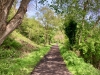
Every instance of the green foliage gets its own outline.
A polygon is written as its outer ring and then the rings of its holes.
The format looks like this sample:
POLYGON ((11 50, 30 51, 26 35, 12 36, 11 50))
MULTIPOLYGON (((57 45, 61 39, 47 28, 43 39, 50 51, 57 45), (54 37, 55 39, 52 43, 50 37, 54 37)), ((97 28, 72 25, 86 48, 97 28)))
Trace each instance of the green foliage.
POLYGON ((19 52, 21 51, 17 51, 21 48, 22 48, 22 45, 18 42, 13 39, 12 39, 9 37, 7 37, 7 38, 0 47, 0 59, 6 59, 15 57, 19 57, 21 53, 19 52))
POLYGON ((1 46, 2 48, 7 49, 12 49, 12 48, 17 50, 18 48, 19 50, 22 46, 19 42, 15 41, 15 40, 8 37, 7 38, 3 43, 1 46))
MULTIPOLYGON (((86 62, 91 63, 94 67, 99 68, 100 56, 100 46, 99 48, 100 44, 100 38, 99 40, 100 36, 99 31, 100 31, 99 28, 91 29, 92 28, 88 26, 92 25, 87 23, 86 27, 83 28, 85 29, 81 32, 83 32, 82 35, 81 42, 74 45, 75 50, 79 50, 80 52, 81 57, 83 57, 85 61, 86 62)), ((77 40, 78 42, 78 39, 77 40)))
POLYGON ((71 45, 74 45, 76 40, 75 41, 76 37, 75 39, 76 34, 77 24, 74 20, 70 19, 69 22, 64 21, 66 22, 64 23, 65 29, 64 28, 66 36, 69 38, 69 41, 71 45))
MULTIPOLYGON (((25 42, 28 44, 33 45, 35 47, 39 47, 39 45, 38 45, 34 42, 27 38, 21 34, 16 30, 14 31, 13 32, 10 36, 12 38, 19 42, 19 43, 23 45, 23 47, 26 47, 25 42)), ((9 43, 9 42, 8 41, 8 43, 9 43)), ((29 48, 28 47, 28 49, 29 49, 29 48)), ((27 49, 26 48, 26 50, 27 50, 27 49)))
POLYGON ((12 58, 19 57, 21 53, 19 52, 21 51, 17 51, 14 49, 10 49, 12 50, 8 49, 7 50, 5 49, 0 49, 0 59, 7 59, 12 58))
MULTIPOLYGON (((80 52, 80 56, 84 58, 85 62, 91 63, 94 67, 99 68, 100 56, 99 58, 100 54, 99 51, 100 53, 100 48, 99 49, 98 44, 100 46, 100 38, 99 40, 100 36, 100 33, 99 35, 100 31, 100 26, 98 25, 97 27, 93 28, 94 24, 95 26, 95 21, 91 22, 88 22, 88 21, 84 19, 84 21, 81 17, 80 20, 77 20, 79 19, 79 18, 75 15, 74 16, 78 19, 75 19, 74 17, 74 20, 77 21, 77 32, 74 34, 76 34, 75 37, 75 44, 72 46, 71 46, 73 50, 78 51, 80 52)), ((73 15, 69 15, 67 13, 67 18, 65 19, 70 20, 70 18, 69 17, 73 15)), ((66 25, 68 26, 69 22, 70 21, 66 21, 65 24, 66 25)), ((67 46, 67 42, 68 43, 67 41, 65 45, 67 46)), ((68 32, 71 30, 71 29, 67 31, 68 32)), ((69 35, 71 36, 70 33, 69 35)), ((69 41, 70 43, 70 38, 69 41)), ((67 27, 66 29, 68 29, 67 27)), ((66 34, 68 35, 68 33, 66 34)))
POLYGON ((18 30, 20 33, 28 38, 38 44, 44 43, 44 30, 43 26, 39 23, 40 22, 36 20, 31 18, 25 18, 23 22, 19 28, 18 29, 18 30))
POLYGON ((96 67, 98 67, 97 63, 99 63, 100 57, 100 46, 99 48, 100 44, 99 39, 98 41, 96 37, 94 38, 87 38, 89 39, 85 41, 87 42, 80 43, 78 47, 76 48, 83 51, 83 56, 82 56, 85 60, 87 62, 92 64, 96 67))
POLYGON ((70 51, 69 52, 66 48, 62 47, 61 46, 60 51, 62 56, 66 64, 66 66, 73 75, 100 75, 100 71, 96 69, 91 65, 87 63, 84 62, 83 58, 78 58, 78 57, 74 52, 70 51))
POLYGON ((55 31, 58 31, 56 30, 60 28, 59 27, 61 24, 61 20, 60 16, 56 15, 54 11, 47 7, 42 7, 40 10, 41 14, 38 15, 38 19, 41 23, 42 25, 43 23, 44 31, 44 35, 45 41, 44 39, 45 43, 46 44, 50 44, 50 42, 53 42, 51 40, 55 34, 54 35, 55 31))

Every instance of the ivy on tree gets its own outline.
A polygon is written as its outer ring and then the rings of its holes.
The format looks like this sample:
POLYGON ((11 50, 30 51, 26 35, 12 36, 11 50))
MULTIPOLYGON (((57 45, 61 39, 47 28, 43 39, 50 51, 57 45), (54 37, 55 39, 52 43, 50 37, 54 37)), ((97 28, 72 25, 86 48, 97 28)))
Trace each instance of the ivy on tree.
POLYGON ((69 22, 65 22, 64 24, 65 26, 65 30, 64 28, 66 36, 69 38, 69 41, 72 46, 75 44, 75 38, 77 26, 77 23, 72 19, 70 19, 69 22))

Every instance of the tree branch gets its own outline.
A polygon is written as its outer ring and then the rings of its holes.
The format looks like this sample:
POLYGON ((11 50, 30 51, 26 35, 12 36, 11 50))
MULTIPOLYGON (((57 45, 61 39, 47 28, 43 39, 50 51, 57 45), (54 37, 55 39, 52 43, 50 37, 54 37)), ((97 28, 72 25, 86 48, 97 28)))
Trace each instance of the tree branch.
MULTIPOLYGON (((14 30, 15 30, 16 27, 20 25, 24 16, 24 14, 25 14, 27 10, 27 6, 30 0, 22 0, 21 4, 17 12, 13 18, 6 24, 7 26, 4 25, 6 29, 2 31, 0 31, 0 45, 1 45, 7 36, 14 30)), ((2 21, 3 20, 0 21, 1 23, 2 21)), ((2 0, 0 0, 0 1, 1 1, 2 0)), ((10 1, 11 0, 9 0, 9 1, 10 1)), ((12 0, 12 1, 13 1, 14 0, 12 0)), ((10 9, 10 8, 9 7, 9 9, 10 9)), ((8 11, 9 11, 9 10, 8 9, 8 11)), ((3 15, 3 17, 4 17, 4 16, 3 15)), ((5 18, 5 20, 6 20, 6 19, 5 18)))
POLYGON ((6 22, 9 12, 14 1, 15 0, 0 0, 0 26, 1 26, 3 22, 2 21, 6 22), (1 22, 2 22, 2 23, 1 24, 1 22))
POLYGON ((17 12, 14 17, 10 20, 7 26, 7 29, 10 30, 11 33, 15 28, 21 24, 23 18, 25 13, 26 13, 27 9, 27 6, 30 0, 22 0, 21 4, 17 12))

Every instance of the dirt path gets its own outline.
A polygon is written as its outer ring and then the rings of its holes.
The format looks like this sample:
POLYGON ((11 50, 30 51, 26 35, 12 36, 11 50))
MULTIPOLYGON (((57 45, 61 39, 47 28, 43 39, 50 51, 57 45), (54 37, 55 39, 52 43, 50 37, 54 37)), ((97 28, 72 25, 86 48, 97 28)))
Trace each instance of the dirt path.
POLYGON ((66 66, 63 60, 63 59, 60 54, 59 49, 57 45, 53 46, 52 45, 50 52, 46 55, 44 57, 36 67, 31 74, 32 75, 72 75, 68 70, 67 68, 66 70, 66 66))

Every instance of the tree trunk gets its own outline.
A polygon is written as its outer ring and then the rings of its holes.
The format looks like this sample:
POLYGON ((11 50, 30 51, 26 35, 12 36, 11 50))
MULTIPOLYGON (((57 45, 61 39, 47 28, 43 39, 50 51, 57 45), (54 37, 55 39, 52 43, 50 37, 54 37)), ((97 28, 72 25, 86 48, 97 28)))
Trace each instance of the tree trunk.
POLYGON ((99 17, 93 27, 93 29, 97 26, 100 20, 100 17, 99 17))
POLYGON ((48 40, 49 42, 48 37, 48 26, 46 22, 45 27, 45 45, 48 44, 48 40))
MULTIPOLYGON (((79 45, 82 41, 82 36, 84 29, 84 24, 85 16, 86 14, 83 14, 82 23, 82 31, 81 29, 79 40, 79 45)), ((86 13, 86 12, 88 8, 89 3, 88 0, 86 0, 83 5, 84 5, 83 8, 83 12, 86 13)))
POLYGON ((47 28, 45 31, 45 46, 48 42, 48 37, 47 28))
POLYGON ((82 41, 82 36, 84 28, 84 20, 85 16, 83 16, 82 23, 82 28, 80 32, 79 41, 78 43, 80 44, 82 41))
MULTIPOLYGON (((85 22, 85 18, 86 14, 84 14, 83 13, 82 24, 82 28, 80 34, 78 43, 80 44, 83 40, 83 37, 82 39, 83 35, 84 28, 85 22)), ((88 4, 89 4, 88 0, 87 0, 84 2, 83 11, 85 13, 86 13, 87 9, 88 9, 88 4)), ((83 56, 84 58, 83 51, 80 51, 82 57, 83 56)))
POLYGON ((17 12, 13 18, 8 22, 7 23, 7 18, 10 10, 14 1, 15 0, 0 0, 0 46, 2 44, 5 39, 10 33, 16 29, 16 27, 18 27, 21 23, 25 13, 26 13, 27 7, 28 4, 30 0, 22 0, 21 3, 21 4, 17 12))

